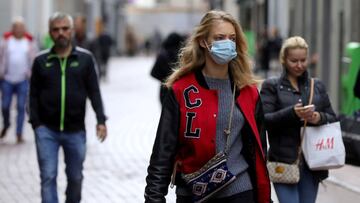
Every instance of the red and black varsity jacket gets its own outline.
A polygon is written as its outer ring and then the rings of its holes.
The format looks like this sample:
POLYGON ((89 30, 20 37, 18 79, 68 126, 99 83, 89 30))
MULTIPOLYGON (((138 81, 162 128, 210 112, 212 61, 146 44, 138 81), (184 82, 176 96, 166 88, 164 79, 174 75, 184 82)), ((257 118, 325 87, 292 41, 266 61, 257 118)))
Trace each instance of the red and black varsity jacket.
MULTIPOLYGON (((202 167, 205 163, 215 155, 216 151, 216 122, 218 111, 218 98, 217 91, 209 89, 201 72, 198 71, 187 75, 175 82, 164 103, 153 151, 148 169, 147 184, 145 191, 145 196, 146 202, 165 202, 164 196, 167 194, 167 188, 169 184, 174 162, 179 161, 178 173, 190 173, 195 171, 202 167)), ((245 117, 245 124, 241 132, 243 139, 244 147, 242 152, 249 165, 248 172, 250 175, 258 203, 266 203, 270 202, 270 182, 267 173, 265 155, 266 145, 265 134, 263 128, 263 117, 262 108, 258 92, 256 86, 247 86, 238 91, 236 97, 236 103, 245 117)))

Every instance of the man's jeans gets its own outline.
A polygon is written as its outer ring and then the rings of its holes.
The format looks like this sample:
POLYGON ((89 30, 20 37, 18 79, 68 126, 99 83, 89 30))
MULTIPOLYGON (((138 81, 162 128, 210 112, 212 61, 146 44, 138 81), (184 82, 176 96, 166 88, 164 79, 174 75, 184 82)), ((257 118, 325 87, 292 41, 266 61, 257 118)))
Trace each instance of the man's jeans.
POLYGON ((2 95, 2 104, 3 124, 4 128, 6 128, 10 126, 10 110, 12 99, 14 92, 17 96, 17 121, 16 132, 17 136, 22 134, 24 118, 25 114, 25 105, 27 96, 28 88, 28 80, 25 80, 21 82, 17 83, 11 83, 5 80, 4 79, 1 85, 2 95))
POLYGON ((274 187, 279 201, 281 203, 315 203, 318 191, 319 181, 314 177, 309 169, 304 164, 306 163, 302 163, 300 167, 300 181, 296 184, 286 184, 274 183, 274 187))
POLYGON ((37 154, 40 171, 41 185, 41 191, 42 203, 58 203, 57 188, 57 184, 56 180, 57 176, 58 160, 58 156, 59 148, 62 147, 64 152, 64 157, 66 166, 65 170, 68 182, 66 190, 66 203, 76 203, 80 202, 83 176, 82 172, 83 168, 83 163, 85 158, 86 148, 86 135, 85 131, 81 131, 72 133, 67 133, 54 131, 42 125, 35 129, 35 135, 37 154))

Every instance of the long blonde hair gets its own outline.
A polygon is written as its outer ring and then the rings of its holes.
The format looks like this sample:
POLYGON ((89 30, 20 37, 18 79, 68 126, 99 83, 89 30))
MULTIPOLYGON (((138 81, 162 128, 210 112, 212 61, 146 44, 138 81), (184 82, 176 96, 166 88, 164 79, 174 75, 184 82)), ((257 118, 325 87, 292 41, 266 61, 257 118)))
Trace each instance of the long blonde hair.
POLYGON ((181 49, 176 69, 174 69, 173 73, 168 77, 165 83, 166 87, 171 87, 176 80, 189 73, 197 69, 201 69, 205 64, 205 51, 208 51, 200 46, 200 40, 207 38, 212 27, 216 21, 221 20, 231 23, 234 26, 236 35, 236 43, 237 57, 229 63, 229 70, 232 76, 233 81, 234 81, 238 88, 241 88, 248 85, 256 84, 257 82, 254 78, 251 69, 250 62, 249 58, 247 54, 247 45, 246 40, 241 27, 233 17, 229 14, 223 11, 213 10, 206 13, 202 19, 200 23, 195 29, 192 35, 188 40, 185 46, 181 49))

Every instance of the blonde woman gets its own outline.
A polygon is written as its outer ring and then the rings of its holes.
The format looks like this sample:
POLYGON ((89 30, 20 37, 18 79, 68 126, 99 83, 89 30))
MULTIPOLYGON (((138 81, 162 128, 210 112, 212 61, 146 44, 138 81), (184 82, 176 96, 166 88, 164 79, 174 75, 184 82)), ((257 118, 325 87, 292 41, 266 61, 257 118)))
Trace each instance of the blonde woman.
POLYGON ((164 103, 146 179, 145 202, 164 202, 172 174, 174 171, 177 199, 177 203, 193 202, 194 192, 184 181, 182 175, 195 172, 202 167, 216 154, 228 146, 227 163, 229 172, 235 176, 235 180, 209 198, 206 202, 229 202, 266 203, 270 202, 270 185, 266 170, 264 153, 266 148, 265 135, 263 129, 263 114, 255 79, 252 74, 247 53, 247 46, 243 32, 240 26, 232 16, 222 11, 209 11, 204 16, 185 46, 180 52, 178 68, 172 73, 165 83, 169 90, 164 103), (224 135, 224 129, 230 129, 229 137, 224 135))
MULTIPOLYGON (((298 156, 298 151, 300 144, 300 129, 303 125, 305 120, 307 120, 307 125, 320 125, 336 121, 336 116, 331 106, 324 84, 319 80, 315 78, 313 103, 316 108, 305 108, 308 102, 310 91, 310 77, 307 71, 308 63, 308 46, 305 40, 299 36, 291 37, 284 41, 280 53, 280 62, 283 67, 283 72, 281 76, 277 78, 268 79, 263 83, 261 91, 261 96, 263 103, 265 115, 265 121, 269 139, 269 160, 287 163, 294 163, 298 156)), ((319 182, 328 176, 328 171, 311 171, 301 156, 300 167, 300 181, 296 184, 292 184, 274 183, 274 187, 280 203, 286 203, 290 202, 297 203, 315 203, 318 189, 319 182)))

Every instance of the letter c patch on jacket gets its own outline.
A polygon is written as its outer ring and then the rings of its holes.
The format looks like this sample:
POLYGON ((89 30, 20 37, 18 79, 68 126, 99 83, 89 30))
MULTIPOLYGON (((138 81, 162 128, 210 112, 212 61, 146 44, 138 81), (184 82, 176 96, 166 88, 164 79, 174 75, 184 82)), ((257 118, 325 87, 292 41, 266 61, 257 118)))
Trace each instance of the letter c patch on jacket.
POLYGON ((192 86, 187 87, 184 91, 183 93, 185 101, 185 104, 187 108, 192 109, 200 106, 202 102, 200 98, 197 98, 193 101, 192 102, 190 98, 190 94, 191 92, 198 93, 199 93, 199 91, 195 86, 191 85, 192 86))

